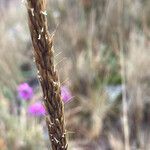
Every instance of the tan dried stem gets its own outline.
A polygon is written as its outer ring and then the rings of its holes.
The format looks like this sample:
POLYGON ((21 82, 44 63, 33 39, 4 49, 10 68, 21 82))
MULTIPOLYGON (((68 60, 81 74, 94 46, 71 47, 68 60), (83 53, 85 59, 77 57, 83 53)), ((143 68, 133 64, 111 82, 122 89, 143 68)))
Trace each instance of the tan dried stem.
POLYGON ((49 32, 48 31, 47 21, 46 14, 47 16, 46 9, 46 0, 27 0, 28 18, 29 25, 34 51, 35 62, 37 67, 38 73, 38 77, 41 84, 42 90, 43 91, 44 103, 47 110, 47 115, 46 120, 48 128, 50 141, 51 141, 51 145, 53 150, 67 150, 68 145, 67 145, 65 128, 64 125, 64 108, 63 103, 61 99, 60 83, 54 66, 53 45, 53 36, 50 36, 49 32))

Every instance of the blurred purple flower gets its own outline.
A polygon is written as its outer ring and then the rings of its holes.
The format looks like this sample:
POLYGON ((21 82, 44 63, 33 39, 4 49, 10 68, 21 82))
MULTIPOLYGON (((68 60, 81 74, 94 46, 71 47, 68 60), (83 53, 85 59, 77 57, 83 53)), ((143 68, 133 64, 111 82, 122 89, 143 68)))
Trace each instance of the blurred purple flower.
POLYGON ((31 104, 28 108, 28 110, 27 110, 30 115, 35 116, 43 116, 46 112, 45 108, 44 107, 41 102, 37 102, 33 104, 31 104))
POLYGON ((27 100, 31 99, 33 96, 33 91, 32 87, 30 87, 27 83, 23 83, 19 85, 17 89, 19 97, 22 99, 27 100))
POLYGON ((64 103, 66 103, 70 101, 72 97, 71 92, 67 86, 62 86, 61 89, 61 97, 64 103))

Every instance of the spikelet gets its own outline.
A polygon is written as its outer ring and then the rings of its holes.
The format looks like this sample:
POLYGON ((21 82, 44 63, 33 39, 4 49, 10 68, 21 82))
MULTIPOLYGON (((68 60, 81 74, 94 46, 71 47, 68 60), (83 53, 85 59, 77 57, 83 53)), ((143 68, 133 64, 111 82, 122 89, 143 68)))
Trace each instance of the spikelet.
POLYGON ((38 73, 38 77, 41 84, 42 90, 43 91, 44 103, 47 111, 47 115, 46 120, 48 128, 49 136, 51 143, 52 149, 55 150, 67 150, 68 145, 67 144, 64 123, 64 108, 62 100, 61 101, 60 84, 58 78, 57 73, 54 67, 53 44, 53 36, 50 36, 47 25, 47 20, 46 15, 47 17, 46 8, 46 0, 27 0, 28 18, 29 25, 34 51, 35 62, 37 67, 38 73))

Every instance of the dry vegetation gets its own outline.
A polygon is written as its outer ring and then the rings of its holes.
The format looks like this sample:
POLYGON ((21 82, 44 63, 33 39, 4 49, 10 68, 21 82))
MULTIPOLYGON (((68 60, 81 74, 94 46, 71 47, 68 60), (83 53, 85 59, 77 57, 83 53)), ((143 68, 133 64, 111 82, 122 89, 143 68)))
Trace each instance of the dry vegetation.
MULTIPOLYGON (((150 150, 150 143, 150 72, 149 68, 150 60, 150 0, 136 0, 132 1, 128 0, 48 0, 47 12, 49 31, 52 34, 55 30, 54 43, 55 51, 54 55, 55 59, 55 65, 59 74, 61 85, 67 85, 71 90, 73 98, 70 102, 65 104, 65 113, 67 134, 69 146, 68 150, 127 150, 129 149, 150 150), (124 122, 123 118, 127 118, 127 122, 124 122), (122 103, 123 98, 126 103, 122 103)), ((34 91, 33 102, 41 98, 41 94, 36 75, 35 67, 33 64, 32 47, 28 29, 26 8, 24 2, 12 0, 0 0, 0 13, 1 17, 0 26, 0 103, 0 149, 5 150, 45 150, 50 147, 44 117, 37 118, 31 117, 26 113, 27 104, 21 101, 17 96, 17 87, 22 82, 27 82, 33 87, 34 91)))

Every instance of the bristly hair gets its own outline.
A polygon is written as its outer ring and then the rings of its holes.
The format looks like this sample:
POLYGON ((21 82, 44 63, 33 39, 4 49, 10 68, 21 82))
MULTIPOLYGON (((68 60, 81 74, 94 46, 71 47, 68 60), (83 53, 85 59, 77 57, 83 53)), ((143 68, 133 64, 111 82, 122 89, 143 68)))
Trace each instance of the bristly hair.
POLYGON ((47 21, 46 14, 47 16, 46 9, 46 0, 27 0, 28 18, 29 25, 30 31, 31 36, 34 49, 34 53, 35 61, 37 67, 38 73, 38 77, 42 88, 44 101, 45 106, 47 111, 47 115, 46 120, 48 128, 49 136, 51 143, 52 149, 55 150, 67 150, 68 145, 67 145, 65 128, 64 125, 64 106, 62 101, 61 98, 60 83, 54 66, 53 45, 53 36, 50 36, 49 32, 48 31, 47 21))

